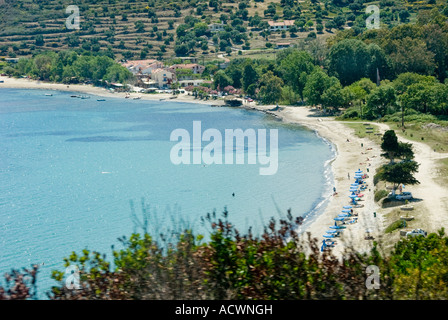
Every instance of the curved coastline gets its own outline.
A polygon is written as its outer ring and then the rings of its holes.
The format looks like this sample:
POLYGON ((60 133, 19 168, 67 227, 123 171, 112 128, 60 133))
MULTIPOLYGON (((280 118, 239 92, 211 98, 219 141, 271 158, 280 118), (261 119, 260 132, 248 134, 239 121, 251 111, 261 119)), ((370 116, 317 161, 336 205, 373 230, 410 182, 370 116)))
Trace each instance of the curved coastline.
POLYGON ((244 105, 240 108, 262 112, 270 115, 281 121, 304 127, 310 130, 325 143, 329 145, 333 156, 329 159, 325 161, 324 166, 325 187, 321 195, 307 214, 303 218, 303 222, 298 231, 299 234, 303 234, 308 231, 309 227, 314 223, 315 223, 317 218, 325 213, 325 211, 329 204, 333 194, 332 186, 335 184, 335 169, 333 165, 338 156, 338 145, 331 140, 330 138, 322 136, 317 128, 302 121, 291 121, 285 117, 281 116, 277 111, 280 110, 275 106, 258 106, 253 104, 251 105, 244 105))
MULTIPOLYGON (((371 147, 368 157, 376 157, 372 164, 371 180, 370 182, 373 186, 373 171, 379 164, 380 152, 379 147, 366 138, 359 138, 354 135, 352 130, 330 117, 321 117, 314 112, 317 110, 306 107, 290 107, 286 106, 278 107, 274 105, 266 106, 259 106, 253 102, 243 104, 240 108, 265 112, 284 122, 304 126, 315 132, 321 138, 335 147, 335 156, 328 160, 333 177, 334 187, 338 190, 348 190, 349 182, 347 178, 347 173, 354 172, 364 160, 365 156, 351 148, 355 144, 363 143, 366 148, 371 147), (350 143, 345 143, 346 139, 350 139, 350 143)), ((343 205, 347 204, 347 198, 332 195, 324 196, 307 215, 306 224, 301 228, 314 237, 322 235, 328 227, 334 223, 333 219, 335 214, 343 205)), ((0 80, 6 81, 0 85, 0 88, 36 89, 80 92, 104 97, 117 98, 126 98, 126 93, 112 93, 106 89, 87 85, 69 85, 50 83, 40 83, 36 81, 25 79, 17 79, 0 76, 0 80)), ((363 240, 366 227, 376 231, 372 234, 377 235, 382 228, 380 219, 371 220, 368 211, 376 210, 373 198, 373 194, 369 194, 364 201, 366 208, 359 213, 360 218, 365 216, 364 223, 352 226, 340 241, 344 243, 344 238, 350 241, 350 245, 360 251, 368 250, 371 246, 363 240)), ((159 94, 149 95, 134 94, 140 96, 142 100, 154 100, 159 101, 170 98, 169 101, 176 102, 202 104, 213 106, 224 106, 224 100, 214 100, 208 101, 196 99, 186 94, 181 94, 174 100, 172 94, 159 94)), ((341 253, 345 246, 341 245, 332 250, 336 254, 341 253)))
POLYGON ((332 141, 321 136, 317 130, 313 129, 314 133, 325 142, 325 143, 329 145, 332 152, 332 158, 325 161, 324 166, 324 172, 325 184, 324 189, 320 198, 316 200, 317 204, 304 216, 303 224, 298 229, 299 234, 306 232, 308 226, 314 223, 317 218, 324 213, 331 199, 332 195, 332 187, 334 183, 335 178, 333 164, 336 159, 338 155, 337 145, 332 142, 332 141))
MULTIPOLYGON (((308 214, 305 223, 298 229, 301 235, 309 234, 320 241, 322 236, 334 222, 334 218, 341 210, 343 206, 349 204, 348 192, 351 181, 349 174, 352 178, 355 170, 361 169, 369 172, 368 184, 373 187, 373 178, 375 170, 381 163, 381 151, 378 145, 367 138, 359 138, 354 134, 354 130, 347 127, 341 122, 335 121, 333 117, 320 116, 317 109, 306 107, 297 107, 283 106, 279 108, 275 105, 263 106, 252 104, 244 108, 261 111, 274 116, 283 122, 304 126, 314 131, 323 139, 335 147, 335 156, 329 160, 332 176, 332 181, 337 193, 331 195, 316 205, 315 209, 308 214)), ((345 230, 343 236, 336 241, 342 244, 337 246, 331 251, 337 256, 341 256, 346 247, 350 247, 359 252, 364 252, 372 249, 372 242, 364 241, 365 229, 371 230, 371 234, 377 237, 383 233, 383 218, 380 213, 377 218, 373 219, 372 212, 377 212, 379 208, 374 199, 374 191, 371 187, 365 194, 362 203, 365 207, 354 210, 358 215, 358 222, 345 230)))

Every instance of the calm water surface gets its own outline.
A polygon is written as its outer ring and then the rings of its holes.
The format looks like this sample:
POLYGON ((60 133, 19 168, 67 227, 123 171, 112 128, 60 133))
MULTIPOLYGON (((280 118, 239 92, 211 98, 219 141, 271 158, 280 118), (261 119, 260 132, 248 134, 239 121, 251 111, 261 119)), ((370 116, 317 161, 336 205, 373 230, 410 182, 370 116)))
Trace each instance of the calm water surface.
POLYGON ((110 256, 110 246, 120 247, 117 238, 139 230, 131 217, 131 201, 138 216, 141 212, 142 198, 149 207, 150 215, 149 231, 155 234, 188 226, 204 234, 210 229, 201 225, 200 218, 213 210, 220 214, 226 206, 231 220, 242 232, 251 226, 255 232, 260 232, 271 217, 279 218, 290 207, 294 216, 303 216, 321 210, 323 201, 332 190, 328 162, 333 156, 332 147, 312 131, 296 126, 286 125, 271 117, 257 112, 231 108, 214 108, 206 105, 182 103, 107 98, 105 102, 96 101, 96 96, 85 100, 69 97, 75 93, 38 90, 0 89, 0 272, 42 263, 38 284, 42 296, 55 282, 50 279, 51 269, 64 270, 62 258, 86 248, 102 252, 110 256), (174 165, 170 160, 170 150, 177 142, 170 142, 170 133, 177 128, 184 128, 191 132, 194 120, 202 121, 202 129, 215 128, 224 133, 224 129, 279 129, 279 166, 276 175, 264 176, 259 174, 260 164, 226 165, 174 165))

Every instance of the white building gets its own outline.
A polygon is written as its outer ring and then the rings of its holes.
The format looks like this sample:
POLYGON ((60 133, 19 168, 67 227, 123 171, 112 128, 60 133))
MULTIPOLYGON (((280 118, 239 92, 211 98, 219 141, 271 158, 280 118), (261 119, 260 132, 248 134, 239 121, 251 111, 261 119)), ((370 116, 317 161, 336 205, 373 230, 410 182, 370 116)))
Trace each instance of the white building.
POLYGON ((193 87, 199 86, 205 83, 209 83, 211 82, 206 80, 200 79, 192 79, 188 80, 180 80, 176 82, 179 83, 180 87, 184 88, 190 86, 195 86, 193 87))
POLYGON ((159 88, 164 89, 170 88, 171 84, 175 79, 175 73, 169 70, 160 68, 155 70, 151 73, 151 78, 159 88))
POLYGON ((145 60, 138 60, 126 61, 128 62, 121 64, 125 67, 135 75, 138 74, 149 75, 155 70, 161 68, 163 68, 163 63, 154 59, 149 59, 145 60))
POLYGON ((176 64, 172 66, 169 69, 174 72, 175 72, 179 69, 190 69, 193 73, 194 74, 202 74, 205 69, 205 67, 201 65, 194 63, 190 64, 176 64))
POLYGON ((294 25, 294 20, 285 20, 280 22, 268 21, 270 31, 280 31, 289 29, 290 27, 294 25))
POLYGON ((212 32, 215 32, 224 31, 224 24, 222 23, 212 23, 208 25, 208 30, 212 32))

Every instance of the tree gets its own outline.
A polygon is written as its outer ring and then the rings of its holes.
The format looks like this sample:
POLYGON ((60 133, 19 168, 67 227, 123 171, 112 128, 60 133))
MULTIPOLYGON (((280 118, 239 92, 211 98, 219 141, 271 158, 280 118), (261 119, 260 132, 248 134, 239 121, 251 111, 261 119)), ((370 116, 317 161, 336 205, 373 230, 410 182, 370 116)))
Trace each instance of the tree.
POLYGON ((400 21, 403 22, 407 22, 407 21, 410 16, 410 15, 409 11, 405 10, 401 10, 398 15, 399 15, 400 21))
POLYGON ((233 60, 225 70, 225 72, 232 80, 232 86, 236 88, 241 88, 242 86, 243 68, 239 59, 235 59, 237 60, 233 60))
POLYGON ((351 99, 350 92, 348 88, 342 88, 341 83, 337 82, 324 91, 322 97, 322 105, 326 107, 331 107, 336 110, 339 108, 346 107, 351 99))
POLYGON ((378 178, 385 181, 393 183, 393 189, 392 193, 394 194, 396 189, 399 184, 413 185, 421 183, 413 176, 418 170, 419 164, 414 161, 403 161, 398 163, 391 163, 384 165, 380 168, 378 178))
POLYGON ((330 30, 333 29, 337 28, 337 27, 336 23, 332 20, 330 20, 325 23, 325 27, 328 31, 332 31, 330 30))
POLYGON ((380 155, 390 160, 390 163, 394 163, 395 159, 399 159, 410 160, 414 158, 414 153, 412 149, 412 144, 399 142, 394 130, 387 130, 384 134, 382 138, 381 149, 385 152, 380 155))
POLYGON ((36 46, 43 46, 45 43, 44 39, 42 35, 37 35, 35 39, 35 42, 36 46))
POLYGON ((432 85, 437 83, 437 80, 432 76, 428 76, 422 75, 415 73, 409 72, 405 72, 407 73, 402 73, 392 82, 392 86, 394 87, 398 94, 402 94, 406 93, 408 89, 411 85, 418 84, 423 84, 432 85))
POLYGON ((381 149, 386 152, 382 155, 387 158, 392 162, 394 161, 395 155, 398 151, 399 148, 398 139, 396 135, 394 130, 387 130, 383 135, 382 139, 381 148, 381 149))
POLYGON ((130 79, 132 78, 132 73, 124 67, 120 65, 116 64, 114 64, 108 68, 107 71, 106 75, 104 76, 104 80, 106 80, 110 82, 114 82, 125 83, 130 79))
POLYGON ((337 28, 341 28, 345 24, 346 20, 344 16, 340 15, 339 15, 337 16, 333 19, 333 20, 337 28))
POLYGON ((272 71, 269 71, 263 75, 260 80, 260 89, 258 95, 259 98, 263 104, 273 104, 277 103, 281 99, 283 83, 282 79, 274 75, 272 71))
POLYGON ((305 51, 301 51, 294 49, 285 57, 280 60, 279 64, 279 69, 286 84, 292 87, 295 92, 299 94, 303 101, 303 90, 305 86, 307 81, 307 76, 314 70, 313 60, 310 54, 305 51))
POLYGON ((252 84, 256 84, 258 80, 258 74, 255 69, 252 65, 252 63, 248 63, 244 66, 242 78, 242 83, 243 91, 247 93, 248 93, 248 89, 252 84))
POLYGON ((418 171, 419 164, 412 160, 414 157, 414 153, 412 149, 412 144, 399 142, 394 130, 387 130, 382 137, 381 149, 385 152, 380 155, 390 160, 388 164, 383 165, 378 172, 378 178, 394 184, 393 189, 393 194, 398 184, 403 183, 412 185, 420 182, 412 175, 418 171), (397 163, 394 161, 396 158, 405 159, 397 163))
POLYGON ((141 33, 143 33, 145 31, 143 22, 140 20, 139 20, 134 23, 136 31, 136 32, 141 33))
POLYGON ((207 34, 208 32, 208 26, 207 24, 203 22, 198 22, 200 23, 196 23, 194 27, 194 30, 196 37, 199 37, 207 34))
POLYGON ((371 57, 366 44, 360 40, 354 39, 346 39, 337 43, 331 47, 328 57, 329 61, 329 67, 330 73, 338 77, 341 82, 341 84, 346 85, 350 84, 368 75, 369 66, 371 61, 371 57))
POLYGON ((373 119, 385 116, 390 110, 395 111, 397 97, 396 96, 396 92, 392 86, 388 85, 382 85, 371 92, 367 98, 367 112, 366 117, 369 119, 373 119))
POLYGON ((232 79, 222 70, 220 70, 216 72, 213 78, 213 87, 219 91, 221 91, 226 87, 230 85, 232 85, 232 79))
POLYGON ((337 83, 338 83, 338 79, 334 77, 330 77, 317 66, 314 70, 307 78, 306 84, 303 91, 303 95, 309 104, 314 105, 318 105, 323 103, 323 95, 326 90, 337 83))
POLYGON ((354 102, 354 104, 359 106, 360 112, 360 117, 363 118, 363 110, 364 105, 366 102, 366 98, 370 92, 376 88, 376 86, 370 79, 364 78, 346 87, 350 92, 350 100, 354 102))
POLYGON ((186 44, 182 44, 180 45, 176 45, 174 48, 174 49, 176 56, 181 57, 186 55, 189 51, 188 46, 186 44))
POLYGON ((413 39, 410 37, 406 37, 402 39, 392 40, 388 47, 389 57, 393 70, 396 75, 407 72, 412 72, 424 75, 433 75, 435 68, 435 55, 433 52, 429 51, 424 41, 420 39, 413 39))

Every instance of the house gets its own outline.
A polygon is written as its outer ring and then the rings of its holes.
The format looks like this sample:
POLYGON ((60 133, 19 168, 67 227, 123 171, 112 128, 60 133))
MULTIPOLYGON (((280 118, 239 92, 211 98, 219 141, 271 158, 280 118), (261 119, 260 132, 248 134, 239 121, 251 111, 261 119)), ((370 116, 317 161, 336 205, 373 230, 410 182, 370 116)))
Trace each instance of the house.
POLYGON ((199 86, 205 83, 209 84, 213 82, 211 81, 200 79, 192 79, 190 80, 179 80, 178 82, 180 86, 180 87, 184 88, 189 86, 193 86, 194 87, 199 86))
POLYGON ((20 58, 5 58, 5 61, 11 63, 18 63, 19 59, 20 58))
POLYGON ((161 89, 166 89, 170 88, 171 83, 175 80, 175 73, 170 70, 162 68, 161 68, 154 70, 151 75, 151 78, 157 86, 161 89))
POLYGON ((154 59, 147 59, 145 60, 136 60, 128 61, 122 64, 125 67, 135 75, 140 74, 145 75, 149 75, 155 70, 161 68, 163 68, 163 63, 158 61, 154 59))
POLYGON ((277 43, 276 45, 276 49, 280 49, 287 48, 291 46, 291 43, 277 43))
POLYGON ((294 20, 285 20, 280 22, 268 21, 270 31, 280 31, 289 29, 290 27, 294 25, 294 20))
POLYGON ((186 60, 189 63, 196 63, 198 62, 198 58, 196 57, 178 57, 175 59, 179 59, 183 62, 181 63, 185 63, 186 60))
POLYGON ((179 69, 190 69, 193 73, 194 74, 202 74, 205 69, 205 67, 201 65, 194 63, 190 63, 192 64, 176 64, 172 66, 169 68, 172 72, 176 72, 179 69))
POLYGON ((208 30, 212 32, 215 32, 224 31, 224 24, 222 23, 212 23, 208 25, 208 30))

